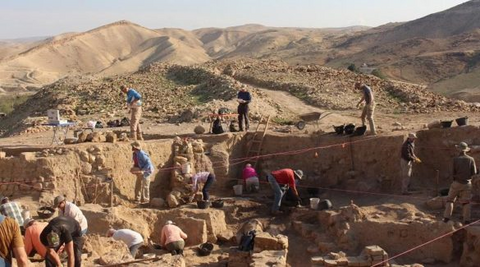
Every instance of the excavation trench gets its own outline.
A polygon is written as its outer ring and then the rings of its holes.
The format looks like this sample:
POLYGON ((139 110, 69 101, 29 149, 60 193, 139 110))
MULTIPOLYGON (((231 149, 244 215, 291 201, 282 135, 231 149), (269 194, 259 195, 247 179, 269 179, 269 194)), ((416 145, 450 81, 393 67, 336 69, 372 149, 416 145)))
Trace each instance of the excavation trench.
MULTIPOLYGON (((261 182, 262 193, 233 198, 232 186, 237 184, 243 166, 250 160, 244 157, 253 133, 244 134, 200 135, 194 138, 202 141, 202 155, 196 155, 196 171, 213 170, 217 178, 212 190, 213 197, 229 199, 223 209, 199 210, 192 203, 169 209, 165 207, 136 207, 133 203, 135 177, 128 172, 132 164, 130 143, 88 143, 50 148, 21 149, 5 148, 0 155, 0 194, 21 200, 34 211, 40 206, 50 204, 56 194, 65 194, 81 206, 90 223, 89 233, 103 235, 109 226, 134 229, 155 242, 159 242, 160 230, 166 220, 175 220, 190 236, 186 245, 195 246, 207 241, 218 243, 217 252, 203 263, 219 264, 227 262, 230 256, 227 247, 236 243, 234 237, 243 223, 255 218, 263 222, 265 230, 275 235, 284 233, 295 236, 290 243, 290 248, 303 239, 301 248, 308 244, 308 254, 289 253, 287 261, 291 263, 305 262, 305 257, 321 256, 333 251, 343 251, 350 255, 358 255, 365 246, 380 245, 391 257, 456 229, 457 225, 440 223, 442 207, 436 209, 428 208, 424 203, 432 197, 436 188, 449 187, 452 157, 457 154, 452 145, 465 140, 472 148, 472 156, 479 159, 480 132, 477 127, 468 126, 448 129, 437 129, 418 132, 417 153, 424 163, 415 166, 411 185, 419 194, 408 198, 400 196, 400 150, 404 136, 349 137, 332 134, 307 135, 269 134, 265 137, 257 169, 262 178, 270 171, 286 167, 303 170, 306 178, 299 183, 299 190, 307 204, 310 197, 330 198, 334 204, 334 209, 329 211, 314 211, 307 208, 293 209, 286 207, 287 215, 272 219, 268 214, 272 194, 268 184, 261 182), (111 178, 113 178, 113 200, 111 196, 111 178)), ((472 267, 479 263, 478 227, 470 227, 400 257, 395 261, 399 263, 428 262, 426 264, 458 262, 472 267)), ((166 200, 173 187, 175 152, 175 141, 170 138, 144 141, 143 147, 151 156, 156 168, 151 188, 152 198, 166 200)), ((104 250, 90 247, 90 257, 100 257, 104 250)), ((103 242, 102 236, 90 238, 91 247, 103 242)), ((480 214, 473 208, 473 218, 478 218, 480 214)))

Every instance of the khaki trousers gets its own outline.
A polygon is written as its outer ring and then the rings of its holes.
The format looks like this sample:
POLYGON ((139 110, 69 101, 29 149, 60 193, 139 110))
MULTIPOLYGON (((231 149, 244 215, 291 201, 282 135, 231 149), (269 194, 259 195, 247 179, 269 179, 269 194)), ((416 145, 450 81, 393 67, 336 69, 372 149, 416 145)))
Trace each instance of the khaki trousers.
POLYGON ((139 174, 135 175, 137 176, 135 187, 135 191, 136 201, 139 201, 143 199, 143 201, 149 201, 150 197, 149 191, 150 185, 150 176, 146 176, 145 178, 143 174, 139 174))
POLYGON ((142 109, 140 105, 139 107, 131 108, 130 111, 131 115, 130 122, 130 138, 134 139, 135 140, 141 140, 143 139, 142 134, 140 123, 141 116, 142 112, 142 109))
POLYGON ((367 120, 369 121, 370 133, 374 135, 376 134, 376 131, 374 119, 373 119, 375 107, 375 103, 372 102, 372 103, 365 105, 362 112, 361 116, 362 124, 365 125, 365 120, 367 120))
POLYGON ((408 186, 409 186, 412 173, 412 169, 413 162, 411 161, 407 161, 402 158, 400 159, 401 173, 401 185, 402 193, 404 193, 408 192, 408 186))
POLYGON ((454 203, 458 198, 458 202, 463 205, 462 206, 463 221, 471 221, 471 203, 470 205, 472 186, 470 181, 468 184, 462 184, 455 181, 450 185, 449 192, 447 199, 446 208, 444 214, 444 218, 450 219, 454 207, 454 203))

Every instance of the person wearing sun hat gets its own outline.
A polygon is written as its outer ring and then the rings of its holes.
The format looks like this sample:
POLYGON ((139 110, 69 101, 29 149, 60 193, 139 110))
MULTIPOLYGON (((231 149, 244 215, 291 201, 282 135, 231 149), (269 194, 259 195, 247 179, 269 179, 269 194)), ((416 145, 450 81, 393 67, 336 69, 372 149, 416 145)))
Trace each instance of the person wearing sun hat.
POLYGON ((471 150, 466 142, 462 142, 455 147, 460 151, 460 155, 454 158, 453 165, 453 183, 451 184, 447 198, 446 208, 445 208, 443 221, 447 223, 450 219, 453 211, 454 203, 457 199, 462 206, 463 224, 469 224, 471 219, 471 202, 470 204, 472 190, 471 179, 473 175, 477 174, 477 170, 474 158, 465 154, 471 150))
POLYGON ((141 144, 137 140, 131 144, 133 154, 132 156, 134 165, 131 169, 131 173, 137 176, 135 187, 135 197, 137 203, 149 203, 150 194, 149 190, 150 186, 150 177, 154 170, 154 167, 151 160, 149 156, 146 152, 142 150, 141 144))
POLYGON ((300 206, 301 201, 298 192, 296 188, 296 179, 300 181, 303 177, 303 170, 293 170, 288 168, 274 171, 267 175, 267 179, 271 186, 274 192, 274 200, 271 211, 273 215, 280 213, 279 209, 281 205, 282 199, 286 192, 291 189, 297 199, 298 203, 297 207, 300 206))
POLYGON ((65 250, 68 256, 67 267, 81 267, 81 257, 83 245, 83 239, 81 235, 81 228, 79 223, 71 217, 62 216, 52 219, 40 234, 40 241, 47 249, 45 257, 45 267, 62 266, 58 251, 62 245, 65 245, 65 250))
POLYGON ((187 236, 178 226, 174 225, 172 221, 168 220, 162 229, 161 234, 161 245, 173 255, 183 255, 183 251, 185 244, 184 239, 187 239, 187 236))
POLYGON ((416 155, 414 151, 415 149, 415 141, 417 137, 415 133, 409 133, 407 140, 403 144, 401 150, 401 158, 400 162, 402 178, 401 182, 402 182, 401 186, 402 194, 407 195, 412 194, 408 190, 409 185, 413 167, 413 163, 421 163, 421 161, 416 155))
POLYGON ((73 218, 80 224, 82 231, 82 236, 86 234, 88 230, 88 222, 86 218, 80 208, 73 203, 66 200, 65 196, 61 195, 58 195, 54 200, 54 208, 58 208, 58 216, 65 216, 73 218))

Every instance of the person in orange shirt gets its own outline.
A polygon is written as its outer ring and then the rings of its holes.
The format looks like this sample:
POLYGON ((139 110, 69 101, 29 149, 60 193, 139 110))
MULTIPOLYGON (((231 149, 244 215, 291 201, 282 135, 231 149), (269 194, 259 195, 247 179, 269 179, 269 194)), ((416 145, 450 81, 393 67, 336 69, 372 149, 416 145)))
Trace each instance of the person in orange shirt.
POLYGON ((166 248, 173 256, 179 254, 183 256, 183 251, 185 244, 185 240, 187 236, 180 228, 174 225, 172 221, 168 220, 162 229, 161 236, 161 243, 162 247, 166 248))
POLYGON ((40 255, 44 259, 46 254, 47 248, 41 243, 40 238, 41 233, 48 224, 47 222, 39 222, 31 218, 27 218, 24 223, 25 233, 24 244, 25 242, 25 248, 27 255, 32 256, 36 253, 40 255))

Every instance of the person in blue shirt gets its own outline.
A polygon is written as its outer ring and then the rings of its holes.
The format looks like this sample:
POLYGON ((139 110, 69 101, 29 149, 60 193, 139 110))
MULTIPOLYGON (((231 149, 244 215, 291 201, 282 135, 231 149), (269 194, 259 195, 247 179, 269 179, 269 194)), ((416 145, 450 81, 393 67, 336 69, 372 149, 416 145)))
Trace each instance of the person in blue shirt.
POLYGON ((361 117, 362 123, 365 127, 365 122, 366 118, 369 122, 370 132, 371 135, 376 135, 376 129, 374 120, 373 116, 374 116, 375 105, 374 96, 371 88, 368 86, 359 82, 357 82, 354 87, 358 90, 362 91, 362 96, 363 96, 357 104, 357 108, 362 104, 360 103, 365 102, 362 113, 361 117))
POLYGON ((246 90, 246 86, 242 85, 237 97, 237 100, 239 103, 237 110, 238 114, 239 127, 240 131, 244 131, 244 128, 247 132, 249 128, 249 123, 248 114, 249 108, 248 106, 251 101, 251 93, 246 90), (244 126, 244 120, 245 122, 245 129, 244 126))
POLYGON ((130 137, 134 140, 143 140, 142 131, 141 132, 140 122, 142 111, 142 106, 141 108, 142 103, 141 99, 142 99, 141 95, 135 90, 124 85, 120 85, 120 90, 127 95, 126 104, 126 108, 130 110, 130 132, 131 130, 130 137))
POLYGON ((154 168, 151 160, 149 156, 146 152, 142 150, 140 143, 136 141, 131 144, 133 153, 133 159, 134 165, 132 169, 131 168, 131 173, 135 174, 137 177, 135 188, 135 195, 137 203, 148 203, 150 198, 149 187, 150 189, 150 178, 153 172, 154 168))

